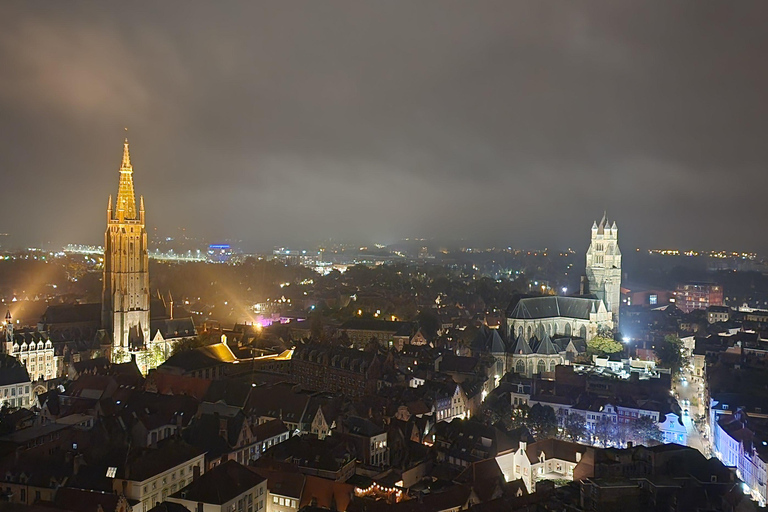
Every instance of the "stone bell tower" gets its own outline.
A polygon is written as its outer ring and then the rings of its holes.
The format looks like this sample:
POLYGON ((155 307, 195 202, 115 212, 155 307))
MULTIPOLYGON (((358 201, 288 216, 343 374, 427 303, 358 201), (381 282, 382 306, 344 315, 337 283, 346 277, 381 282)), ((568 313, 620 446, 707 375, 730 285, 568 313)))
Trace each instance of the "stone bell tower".
POLYGON ((114 206, 110 195, 107 211, 107 228, 105 234, 102 305, 102 325, 112 336, 112 355, 121 354, 121 359, 128 359, 130 351, 140 350, 150 339, 150 306, 147 235, 145 227, 145 214, 143 197, 140 197, 140 205, 137 211, 133 183, 133 170, 131 165, 128 139, 124 144, 117 199, 114 206))
POLYGON ((594 223, 591 230, 591 242, 586 254, 586 273, 589 284, 589 292, 594 294, 603 301, 606 307, 612 314, 614 326, 617 330, 619 323, 619 310, 621 302, 621 254, 618 243, 618 229, 615 221, 610 226, 605 213, 600 224, 594 223))

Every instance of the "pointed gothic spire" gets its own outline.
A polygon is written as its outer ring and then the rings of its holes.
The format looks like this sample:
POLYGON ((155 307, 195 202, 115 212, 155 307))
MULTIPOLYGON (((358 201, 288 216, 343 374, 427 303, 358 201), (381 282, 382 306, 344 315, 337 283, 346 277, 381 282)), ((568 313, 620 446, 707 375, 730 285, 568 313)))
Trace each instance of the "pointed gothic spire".
POLYGON ((128 170, 132 171, 132 165, 131 167, 129 148, 129 143, 127 138, 125 138, 124 143, 124 148, 121 167, 121 170, 128 170))
POLYGON ((119 189, 116 204, 116 208, 118 212, 122 211, 124 219, 135 220, 137 216, 134 190, 132 176, 132 166, 130 161, 129 144, 126 137, 124 144, 124 148, 120 173, 119 189))

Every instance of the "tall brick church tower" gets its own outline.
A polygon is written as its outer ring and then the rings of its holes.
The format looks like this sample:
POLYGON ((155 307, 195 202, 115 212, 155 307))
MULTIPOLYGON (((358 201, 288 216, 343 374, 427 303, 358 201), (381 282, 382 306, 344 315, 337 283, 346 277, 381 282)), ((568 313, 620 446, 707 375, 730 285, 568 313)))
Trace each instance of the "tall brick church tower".
POLYGON ((594 223, 591 229, 591 242, 586 254, 586 273, 589 284, 589 291, 603 301, 607 309, 612 313, 614 328, 618 330, 619 320, 619 310, 621 302, 621 253, 618 243, 618 229, 615 221, 610 226, 605 213, 600 224, 594 223))
POLYGON ((128 139, 125 139, 117 199, 113 209, 112 196, 110 196, 107 211, 107 228, 105 234, 102 305, 102 326, 112 335, 112 361, 121 362, 114 359, 117 354, 119 359, 128 359, 130 351, 141 349, 145 343, 150 341, 150 304, 147 235, 145 227, 144 197, 140 197, 140 205, 137 212, 133 182, 133 171, 130 159, 128 139))

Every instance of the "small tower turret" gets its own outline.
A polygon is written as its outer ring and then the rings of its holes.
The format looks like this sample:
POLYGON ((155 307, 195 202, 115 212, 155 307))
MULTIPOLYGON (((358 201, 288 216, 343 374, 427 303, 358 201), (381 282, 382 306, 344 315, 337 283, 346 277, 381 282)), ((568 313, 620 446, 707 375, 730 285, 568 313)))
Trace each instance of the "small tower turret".
POLYGON ((5 316, 4 326, 5 342, 3 345, 3 349, 4 353, 10 354, 12 352, 13 340, 14 335, 13 332, 13 323, 11 313, 8 309, 5 316))

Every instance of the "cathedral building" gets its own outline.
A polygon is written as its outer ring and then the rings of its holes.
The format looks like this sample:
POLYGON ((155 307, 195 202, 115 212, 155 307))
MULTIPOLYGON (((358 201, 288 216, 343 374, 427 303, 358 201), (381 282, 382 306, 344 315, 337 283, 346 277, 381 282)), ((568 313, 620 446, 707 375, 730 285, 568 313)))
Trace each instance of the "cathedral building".
POLYGON ((114 206, 110 195, 107 211, 107 228, 105 234, 102 305, 102 326, 111 336, 111 357, 125 360, 130 353, 145 349, 150 339, 150 299, 147 236, 145 225, 145 212, 142 196, 137 210, 133 181, 133 169, 131 164, 128 139, 124 144, 117 199, 114 206))
POLYGON ((621 254, 618 244, 618 230, 615 220, 611 226, 605 214, 599 225, 594 222, 591 231, 591 242, 586 254, 586 275, 588 280, 589 292, 602 301, 612 316, 614 328, 618 329, 621 295, 621 254))
POLYGON ((552 374, 558 364, 569 364, 585 353, 587 343, 595 337, 615 330, 618 326, 620 299, 621 267, 621 255, 618 245, 618 231, 615 221, 611 226, 604 215, 600 224, 594 223, 591 232, 591 243, 586 255, 586 272, 589 289, 586 294, 568 297, 551 295, 543 296, 515 296, 505 312, 505 343, 500 339, 493 343, 486 343, 497 362, 505 371, 510 371, 530 377, 539 374, 552 374))

